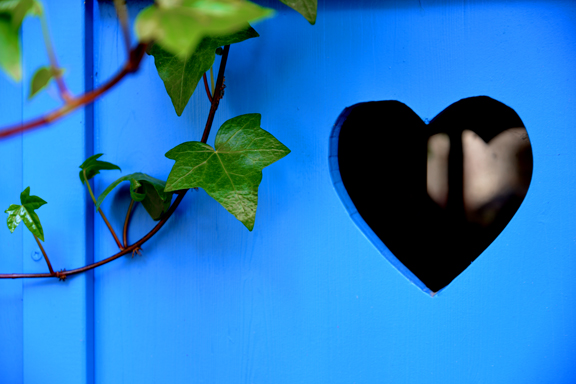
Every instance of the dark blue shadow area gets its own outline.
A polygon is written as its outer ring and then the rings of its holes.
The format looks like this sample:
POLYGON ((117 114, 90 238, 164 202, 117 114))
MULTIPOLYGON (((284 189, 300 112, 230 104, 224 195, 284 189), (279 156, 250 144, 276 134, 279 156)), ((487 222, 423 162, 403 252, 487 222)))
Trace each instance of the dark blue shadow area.
MULTIPOLYGON (((318 0, 318 13, 329 10, 355 10, 378 9, 425 9, 429 7, 446 7, 446 0, 361 0, 357 1, 345 0, 318 0)), ((253 2, 279 11, 290 10, 290 8, 277 0, 254 0, 253 2)), ((565 0, 531 0, 523 2, 540 3, 570 3, 565 0)), ((510 0, 488 0, 483 3, 510 3, 510 0)), ((463 5, 461 4, 453 4, 456 5, 463 5)))

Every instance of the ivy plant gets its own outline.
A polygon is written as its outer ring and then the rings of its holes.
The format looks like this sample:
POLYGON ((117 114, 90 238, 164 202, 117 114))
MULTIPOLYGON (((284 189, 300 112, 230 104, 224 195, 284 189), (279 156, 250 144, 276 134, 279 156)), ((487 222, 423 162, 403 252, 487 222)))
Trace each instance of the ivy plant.
POLYGON ((154 44, 149 48, 148 53, 154 57, 154 61, 159 75, 164 83, 166 90, 171 99, 177 115, 180 116, 204 74, 211 69, 214 62, 216 50, 220 47, 244 41, 250 38, 258 37, 259 35, 252 27, 248 27, 233 34, 215 37, 207 36, 202 39, 194 51, 188 56, 182 58, 166 50, 159 44, 154 44))
POLYGON ((214 149, 205 143, 195 141, 182 143, 165 154, 167 157, 176 161, 169 175, 166 187, 167 192, 198 187, 202 188, 247 227, 251 231, 254 226, 258 197, 258 187, 262 178, 262 169, 290 153, 290 150, 281 143, 273 136, 260 127, 261 116, 257 114, 248 114, 235 117, 225 122, 219 130, 216 136, 214 149))
MULTIPOLYGON (((19 205, 11 204, 6 211, 8 228, 12 233, 22 221, 33 235, 42 251, 50 272, 43 274, 0 274, 0 278, 55 277, 64 280, 67 276, 84 272, 131 253, 139 253, 141 245, 157 233, 178 206, 190 188, 202 188, 252 232, 255 224, 258 199, 258 188, 262 179, 262 169, 291 153, 289 149, 261 126, 261 116, 257 113, 245 114, 229 119, 217 131, 214 148, 206 144, 219 103, 224 94, 224 74, 230 46, 260 36, 251 24, 272 16, 273 10, 245 0, 157 0, 138 14, 133 27, 139 44, 132 46, 131 29, 124 0, 113 0, 122 30, 128 58, 118 74, 98 88, 82 95, 72 95, 67 89, 64 78, 65 70, 59 66, 52 44, 42 5, 38 0, 0 0, 0 68, 11 80, 20 81, 22 77, 20 31, 24 19, 28 17, 39 18, 49 62, 35 71, 29 86, 29 99, 43 91, 53 81, 63 101, 63 105, 41 117, 0 130, 0 139, 46 125, 99 98, 127 76, 137 71, 146 53, 152 58, 177 115, 181 115, 202 78, 211 107, 201 140, 185 142, 168 151, 165 156, 175 162, 165 182, 142 172, 121 176, 96 196, 89 182, 102 171, 122 171, 119 166, 99 159, 103 154, 92 155, 80 165, 79 179, 87 188, 97 210, 109 229, 119 249, 118 253, 96 263, 72 270, 54 271, 40 241, 44 241, 44 233, 36 210, 47 202, 37 196, 30 196, 30 186, 22 192, 19 205), (131 202, 128 208, 121 240, 101 209, 102 202, 119 184, 129 181, 131 202), (157 224, 150 232, 136 242, 129 244, 127 235, 132 207, 139 202, 157 224), (222 55, 215 84, 213 66, 216 55, 222 55), (208 71, 211 79, 209 87, 208 71)), ((311 25, 316 22, 317 0, 278 0, 301 14, 311 25)))

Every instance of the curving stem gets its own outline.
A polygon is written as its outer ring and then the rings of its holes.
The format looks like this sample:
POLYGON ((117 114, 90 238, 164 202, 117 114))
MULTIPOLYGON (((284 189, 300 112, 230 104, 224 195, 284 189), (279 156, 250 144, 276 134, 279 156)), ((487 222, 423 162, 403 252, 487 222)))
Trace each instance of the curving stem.
POLYGON ((62 70, 58 64, 55 52, 52 43, 50 36, 48 24, 44 12, 40 16, 41 27, 45 45, 50 63, 51 70, 55 80, 60 96, 66 103, 70 102, 73 98, 67 88, 63 79, 62 74, 62 70))
POLYGON ((68 276, 85 272, 108 263, 134 251, 139 248, 159 231, 171 216, 182 200, 188 190, 182 190, 177 192, 178 196, 170 208, 166 213, 165 217, 147 234, 135 243, 125 248, 121 251, 103 260, 72 270, 64 270, 59 272, 43 273, 0 274, 0 279, 40 278, 52 277, 56 277, 63 281, 68 276))
POLYGON ((121 26, 124 42, 126 49, 127 54, 130 55, 131 43, 130 29, 129 27, 127 7, 126 8, 125 0, 114 0, 114 4, 119 21, 121 26))
MULTIPOLYGON (((125 247, 122 247, 110 226, 109 226, 121 250, 121 251, 107 258, 95 263, 71 270, 63 270, 58 272, 54 272, 49 264, 50 273, 24 273, 0 274, 0 279, 40 278, 55 277, 61 280, 65 280, 67 276, 79 274, 106 264, 127 254, 135 252, 140 249, 142 245, 155 235, 164 225, 174 212, 181 202, 188 190, 181 190, 174 192, 178 195, 174 202, 164 216, 149 233, 133 244, 125 247)), ((229 49, 229 45, 225 46, 219 71, 214 94, 210 111, 202 138, 202 142, 206 143, 214 118, 220 100, 223 96, 224 82, 224 72, 227 60, 229 49)), ((94 196, 87 180, 86 181, 92 198, 95 202, 94 196)), ((127 234, 128 218, 125 222, 125 230, 127 234)), ((44 250, 43 252, 48 263, 49 263, 44 250)), ((128 242, 125 237, 125 244, 128 242)), ((43 249, 39 243, 41 249, 43 249)))
POLYGON ((123 235, 123 244, 126 248, 128 244, 127 240, 127 236, 128 228, 132 210, 134 204, 134 200, 132 199, 131 199, 127 212, 124 224, 123 235))
POLYGON ((226 45, 224 48, 218 75, 215 87, 213 90, 213 94, 211 107, 203 135, 201 141, 202 143, 206 143, 211 129, 214 117, 219 105, 220 100, 223 96, 224 87, 224 73, 226 65, 229 52, 230 45, 226 45))
POLYGON ((82 106, 92 103, 99 97, 120 82, 126 76, 137 71, 146 50, 147 44, 140 44, 130 51, 130 57, 121 70, 113 77, 100 87, 79 96, 70 98, 67 103, 55 110, 40 117, 21 124, 17 124, 0 129, 0 139, 2 139, 35 129, 49 124, 69 114, 82 106))
MULTIPOLYGON (((113 228, 107 219, 101 208, 97 209, 108 228, 113 237, 116 242, 120 250, 124 249, 124 248, 118 238, 113 228)), ((89 182, 86 175, 86 171, 85 169, 83 170, 84 178, 85 182, 91 197, 95 205, 96 206, 97 206, 97 202, 94 195, 89 182)))
POLYGON ((37 236, 33 234, 34 238, 36 241, 43 255, 48 267, 51 274, 51 275, 55 275, 55 273, 52 267, 46 252, 45 251, 40 241, 37 236))
POLYGON ((207 95, 208 98, 210 103, 212 103, 213 98, 212 97, 208 83, 207 78, 207 76, 205 72, 203 75, 203 79, 205 88, 207 95))

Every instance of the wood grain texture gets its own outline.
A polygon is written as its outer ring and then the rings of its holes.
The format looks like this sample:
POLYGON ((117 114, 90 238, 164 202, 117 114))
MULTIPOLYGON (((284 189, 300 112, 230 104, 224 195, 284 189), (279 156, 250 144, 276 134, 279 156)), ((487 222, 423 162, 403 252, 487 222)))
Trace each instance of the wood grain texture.
MULTIPOLYGON (((340 2, 320 3, 317 26, 311 27, 296 12, 279 12, 275 19, 254 26, 262 37, 232 47, 226 77, 228 87, 214 126, 237 114, 262 112, 262 125, 294 151, 289 156, 265 170, 255 228, 252 234, 201 191, 190 193, 168 226, 144 250, 144 256, 108 265, 96 271, 96 378, 101 383, 207 382, 222 383, 350 383, 572 382, 575 374, 572 362, 576 341, 573 330, 576 296, 573 281, 576 265, 574 258, 574 149, 573 72, 575 7, 567 2, 373 2, 356 5, 340 2), (361 101, 395 99, 409 104, 423 119, 432 117, 445 106, 466 96, 489 95, 513 107, 525 122, 533 144, 535 169, 531 189, 519 212, 495 243, 465 272, 433 299, 401 275, 359 231, 335 192, 328 170, 328 140, 332 125, 343 108, 361 101)), ((204 94, 196 91, 181 119, 175 116, 150 59, 136 78, 125 83, 97 106, 96 151, 110 153, 110 161, 121 164, 125 173, 141 171, 165 178, 171 165, 162 155, 178 143, 199 138, 208 109, 204 94), (150 138, 142 134, 142 126, 153 128, 150 138)), ((108 4, 101 3, 96 70, 105 79, 122 59, 120 37, 108 4)), ((108 200, 106 208, 119 224, 128 202, 126 192, 108 200)), ((114 251, 106 229, 98 224, 96 255, 101 258, 114 251)), ((151 226, 141 206, 135 211, 133 240, 151 226)), ((102 176, 97 188, 103 189, 114 176, 102 176)))
MULTIPOLYGON (((30 186, 32 192, 49 202, 38 211, 43 224, 45 239, 44 246, 55 270, 85 265, 91 259, 90 235, 86 233, 87 220, 92 218, 87 212, 89 198, 78 177, 78 167, 86 157, 86 133, 87 125, 85 112, 81 110, 48 127, 23 136, 22 143, 22 188, 30 186)), ((25 384, 40 383, 69 383, 80 384, 93 382, 93 368, 91 274, 86 274, 62 283, 55 279, 38 279, 23 281, 23 380, 25 384)), ((49 20, 51 33, 60 64, 66 71, 65 79, 71 91, 76 94, 84 92, 86 86, 84 68, 85 2, 51 0, 43 1, 49 20)), ((24 84, 28 84, 35 69, 48 63, 38 20, 29 19, 23 30, 24 84)), ((23 106, 23 119, 29 119, 55 107, 60 103, 55 88, 51 88, 23 106)), ((30 256, 38 247, 29 233, 23 232, 23 269, 30 272, 46 272, 45 263, 34 261, 30 256)))
MULTIPOLYGON (((248 113, 262 113, 262 126, 293 151, 290 155, 264 170, 255 227, 252 233, 201 190, 190 192, 168 224, 145 246, 143 257, 124 258, 94 271, 94 375, 85 379, 104 384, 191 383, 573 383, 576 378, 574 359, 576 352, 576 245, 576 150, 575 111, 576 5, 569 0, 484 1, 414 0, 320 1, 316 26, 311 26, 298 13, 275 6, 271 0, 260 3, 277 8, 276 18, 253 26, 262 36, 231 47, 226 74, 226 95, 215 118, 215 129, 232 116, 248 113), (329 137, 334 122, 345 107, 364 101, 398 100, 410 106, 422 119, 430 119, 446 106, 462 98, 485 94, 512 107, 525 123, 532 145, 534 161, 532 184, 519 211, 496 241, 462 274, 433 299, 403 276, 360 231, 336 192, 329 170, 329 137)), ((200 139, 209 106, 202 89, 196 90, 181 118, 177 117, 149 56, 139 71, 94 106, 94 150, 122 167, 123 174, 142 172, 165 179, 173 163, 163 155, 181 142, 200 139)), ((89 372, 90 350, 81 340, 90 329, 89 277, 78 277, 67 283, 24 282, 23 295, 23 382, 53 382, 39 375, 67 367, 77 378, 89 372), (39 322, 48 322, 52 334, 40 333, 39 322)), ((76 114, 54 127, 23 137, 23 183, 42 181, 55 167, 75 165, 90 138, 81 136, 82 114, 76 114), (64 147, 74 151, 70 156, 60 156, 64 147)), ((96 85, 109 77, 124 60, 122 37, 110 2, 97 3, 95 22, 94 80, 96 85)), ((62 253, 68 234, 83 226, 82 218, 59 212, 62 230, 47 226, 46 235, 57 264, 79 265, 88 254, 80 236, 62 253)), ((42 220, 54 221, 56 207, 84 202, 75 170, 56 177, 74 193, 54 196, 48 187, 35 191, 48 201, 42 220)), ((102 204, 113 226, 120 230, 128 204, 128 189, 119 189, 102 204)), ((14 312, 0 321, 18 332, 18 284, 2 281, 0 297, 14 312)), ((80 39, 80 6, 76 2, 66 23, 52 22, 58 38, 80 39)), ((95 259, 101 259, 117 251, 105 226, 95 221, 95 259)), ((140 205, 136 208, 129 239, 135 240, 154 225, 140 205)), ((41 268, 30 260, 31 244, 24 235, 21 247, 17 241, 1 248, 24 254, 23 268, 29 272, 41 268)), ((23 109, 26 117, 51 103, 45 94, 23 109)), ((103 174, 94 181, 97 194, 119 175, 103 174)), ((62 52, 64 67, 76 68, 79 52, 62 52)), ((7 154, 19 154, 17 144, 1 143, 7 154)), ((8 373, 19 382, 18 358, 12 358, 16 368, 8 373)), ((131 18, 144 3, 130 5, 131 18)), ((26 56, 27 71, 37 63, 26 56)), ((67 13, 53 8, 51 17, 67 13)), ((0 343, 0 358, 9 354, 0 343)), ((84 381, 58 376, 76 384, 84 381)), ((0 371, 9 367, 0 359, 0 371)))
MULTIPOLYGON (((0 282, 0 376, 10 383, 19 384, 23 383, 23 325, 22 282, 4 280, 0 282)), ((12 140, 0 142, 0 154, 3 164, 0 168, 0 179, 2 183, 0 190, 0 207, 3 211, 13 202, 18 202, 19 196, 23 189, 22 184, 22 137, 17 137, 12 140)), ((5 216, 0 224, 0 270, 22 272, 23 254, 22 248, 23 232, 19 231, 13 234, 8 231, 5 216)), ((19 122, 22 118, 22 103, 26 96, 23 91, 24 87, 15 84, 3 74, 0 78, 0 101, 1 121, 19 122)))
MULTIPOLYGON (((294 151, 289 156, 265 170, 254 232, 250 233, 201 190, 189 194, 166 229, 144 249, 144 256, 108 265, 96 271, 96 376, 99 383, 205 382, 210 383, 353 383, 572 382, 576 373, 573 368, 575 303, 574 216, 574 110, 570 104, 575 95, 572 63, 576 36, 573 23, 576 8, 568 2, 367 1, 359 3, 337 1, 320 3, 317 25, 312 28, 297 13, 280 11, 274 19, 254 26, 262 37, 232 46, 226 76, 226 96, 216 117, 215 128, 233 115, 262 112, 262 125, 294 151), (528 196, 510 225, 476 262, 441 293, 432 299, 398 272, 359 231, 335 191, 328 169, 329 133, 338 115, 346 106, 365 101, 394 99, 408 104, 424 119, 433 117, 446 106, 464 97, 488 95, 514 108, 526 124, 534 148, 534 176, 528 196)), ((166 177, 172 164, 162 154, 183 141, 198 139, 209 107, 204 94, 196 91, 182 117, 177 118, 149 59, 136 79, 127 81, 99 105, 97 113, 97 152, 107 152, 126 172, 145 171, 156 177, 166 177), (141 126, 150 127, 150 136, 143 135, 141 126)), ((98 30, 98 77, 106 78, 120 61, 120 35, 108 4, 101 3, 102 23, 98 30)), ((119 224, 128 202, 126 191, 109 200, 106 208, 119 224)), ((97 225, 97 258, 113 252, 113 245, 104 227, 97 225)), ((150 227, 140 206, 135 213, 133 239, 150 227)), ((101 191, 114 177, 104 175, 97 186, 101 191)))

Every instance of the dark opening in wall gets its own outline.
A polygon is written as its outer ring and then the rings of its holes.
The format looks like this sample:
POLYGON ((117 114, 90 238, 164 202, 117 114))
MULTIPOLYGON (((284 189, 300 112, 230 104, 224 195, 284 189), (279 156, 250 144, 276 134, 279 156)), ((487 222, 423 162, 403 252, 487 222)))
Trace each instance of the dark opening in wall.
POLYGON ((406 105, 397 101, 384 101, 363 103, 347 108, 339 118, 338 165, 343 184, 356 209, 365 222, 399 260, 432 291, 437 291, 446 286, 486 249, 506 226, 520 206, 527 192, 532 173, 532 151, 524 124, 513 109, 489 97, 481 96, 461 100, 451 105, 426 124, 406 105))

